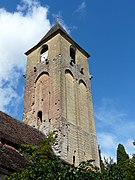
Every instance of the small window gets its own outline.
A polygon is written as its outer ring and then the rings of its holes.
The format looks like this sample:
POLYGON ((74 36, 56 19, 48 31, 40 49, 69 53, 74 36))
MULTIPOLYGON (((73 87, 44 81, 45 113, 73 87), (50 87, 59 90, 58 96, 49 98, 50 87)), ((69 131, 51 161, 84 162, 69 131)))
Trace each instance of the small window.
POLYGON ((41 50, 40 57, 41 62, 43 62, 47 61, 48 57, 48 46, 46 45, 42 47, 44 48, 41 50))
POLYGON ((39 111, 37 114, 37 116, 39 123, 42 123, 42 111, 39 111))
POLYGON ((75 48, 72 46, 70 46, 70 56, 72 63, 76 64, 75 63, 75 48))
POLYGON ((75 166, 75 156, 73 156, 73 163, 75 166))

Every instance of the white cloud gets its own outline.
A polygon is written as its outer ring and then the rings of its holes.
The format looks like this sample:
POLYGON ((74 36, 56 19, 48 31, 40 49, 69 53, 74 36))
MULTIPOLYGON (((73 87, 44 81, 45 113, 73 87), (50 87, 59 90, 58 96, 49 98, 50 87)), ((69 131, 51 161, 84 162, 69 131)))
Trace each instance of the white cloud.
POLYGON ((85 10, 86 6, 86 4, 84 0, 78 7, 75 11, 75 12, 80 13, 81 13, 85 10))
POLYGON ((14 100, 14 103, 18 98, 19 100, 19 96, 16 90, 19 82, 20 77, 25 70, 26 58, 24 55, 24 52, 37 43, 42 37, 50 28, 50 23, 47 17, 48 11, 48 7, 44 7, 39 4, 39 1, 34 0, 34 1, 27 0, 23 0, 20 5, 17 6, 17 10, 14 12, 9 12, 5 9, 0 9, 0 65, 1 63, 0 70, 0 110, 2 110, 8 112, 7 106, 14 100))
POLYGON ((103 98, 100 106, 96 107, 95 108, 95 115, 96 119, 102 123, 105 123, 107 125, 113 125, 114 127, 114 124, 122 121, 124 117, 125 118, 126 117, 126 113, 124 112, 123 111, 123 110, 118 107, 117 102, 118 104, 117 100, 107 99, 109 98, 103 98))
POLYGON ((10 102, 11 101, 14 99, 16 99, 18 96, 16 92, 16 90, 15 92, 12 88, 8 87, 10 88, 6 87, 8 88, 4 88, 4 91, 1 87, 0 92, 0 99, 2 103, 0 103, 0 108, 3 112, 5 110, 4 107, 8 105, 10 102))
POLYGON ((102 132, 97 134, 99 144, 100 144, 101 151, 103 160, 105 158, 103 157, 107 158, 111 157, 112 158, 115 160, 116 160, 116 150, 118 143, 117 137, 115 135, 108 133, 102 132))
POLYGON ((101 104, 97 106, 95 106, 95 116, 97 127, 98 135, 98 140, 103 156, 108 157, 110 156, 114 158, 112 159, 116 159, 116 154, 117 146, 119 143, 123 144, 126 149, 128 154, 132 154, 135 152, 135 148, 133 145, 134 136, 135 124, 134 119, 132 119, 131 120, 130 115, 124 108, 123 110, 118 99, 117 100, 113 100, 108 98, 104 98, 103 100, 102 98, 101 104))
POLYGON ((22 0, 20 4, 17 5, 17 10, 20 11, 29 10, 27 12, 32 10, 33 8, 34 6, 34 8, 39 6, 39 1, 37 0, 22 0))
POLYGON ((135 155, 135 146, 133 144, 134 139, 128 139, 127 142, 124 143, 124 145, 126 149, 126 150, 130 156, 132 156, 134 152, 135 155))
POLYGON ((103 160, 105 156, 106 159, 109 159, 111 157, 115 162, 116 160, 117 154, 117 150, 118 144, 123 144, 127 153, 128 153, 131 158, 134 152, 135 154, 135 146, 133 144, 133 139, 128 139, 125 141, 121 139, 120 141, 118 137, 113 134, 109 133, 102 132, 97 134, 98 140, 99 143, 100 141, 100 146, 102 158, 103 160))
POLYGON ((104 148, 113 149, 114 149, 117 144, 117 141, 115 136, 111 134, 107 133, 99 133, 98 136, 98 138, 101 143, 100 145, 104 148))
POLYGON ((62 16, 62 12, 60 10, 58 13, 54 13, 52 14, 53 18, 55 18, 56 21, 61 24, 64 29, 70 34, 70 29, 65 23, 62 16))

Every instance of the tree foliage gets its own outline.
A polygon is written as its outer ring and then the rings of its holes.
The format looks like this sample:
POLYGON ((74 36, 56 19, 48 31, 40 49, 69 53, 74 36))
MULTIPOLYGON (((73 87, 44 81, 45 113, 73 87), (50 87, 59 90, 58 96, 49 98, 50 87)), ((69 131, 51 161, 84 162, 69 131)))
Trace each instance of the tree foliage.
POLYGON ((37 146, 28 145, 24 144, 21 145, 19 151, 30 163, 35 163, 43 161, 51 160, 51 159, 55 158, 55 156, 52 149, 52 146, 55 140, 53 137, 53 134, 52 133, 48 135, 49 136, 45 138, 45 139, 38 143, 40 144, 37 146))
POLYGON ((132 158, 129 158, 128 154, 127 154, 123 145, 119 144, 117 150, 117 163, 113 162, 113 160, 111 158, 106 160, 105 158, 104 163, 104 171, 101 172, 101 180, 135 180, 135 155, 132 156, 132 158))
POLYGON ((100 162, 101 168, 100 170, 92 165, 92 161, 82 162, 77 168, 73 165, 68 164, 55 156, 53 153, 52 148, 51 148, 54 141, 52 134, 45 139, 45 140, 40 143, 40 146, 22 145, 20 149, 20 152, 27 158, 30 163, 30 166, 25 169, 21 172, 16 173, 11 175, 10 177, 6 177, 7 180, 43 180, 96 180, 135 180, 135 155, 133 155, 133 157, 129 159, 123 145, 119 145, 117 149, 117 159, 118 163, 113 162, 112 158, 108 159, 104 159, 104 161, 102 161, 101 154, 100 152, 100 162))
POLYGON ((120 165, 121 164, 122 165, 124 163, 126 163, 124 162, 129 160, 129 157, 125 150, 124 146, 121 144, 119 144, 117 150, 117 164, 120 165))
POLYGON ((89 179, 94 180, 98 180, 100 176, 100 173, 95 168, 91 166, 91 163, 87 162, 81 163, 78 167, 74 167, 73 165, 66 164, 62 162, 63 161, 57 159, 57 160, 43 162, 35 163, 31 166, 26 169, 20 173, 16 173, 14 174, 10 177, 7 179, 18 180, 38 180, 42 179, 47 180, 87 180, 89 179), (88 170, 86 167, 92 168, 94 170, 88 170))
POLYGON ((47 138, 42 141, 39 146, 25 145, 21 145, 20 149, 19 150, 21 154, 27 158, 31 165, 21 172, 12 174, 10 177, 6 177, 6 179, 11 180, 30 180, 36 180, 40 179, 51 180, 61 180, 65 179, 70 180, 80 180, 84 179, 98 180, 99 178, 100 173, 98 168, 94 167, 91 163, 91 161, 83 162, 77 167, 73 165, 68 164, 57 157, 54 154, 52 150, 52 145, 54 141, 53 134, 50 134, 47 138))

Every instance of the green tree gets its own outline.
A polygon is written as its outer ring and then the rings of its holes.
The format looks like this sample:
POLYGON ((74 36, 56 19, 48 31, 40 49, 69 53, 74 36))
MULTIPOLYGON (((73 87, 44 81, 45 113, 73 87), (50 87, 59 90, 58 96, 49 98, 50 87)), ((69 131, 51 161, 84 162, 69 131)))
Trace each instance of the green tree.
POLYGON ((117 150, 117 163, 118 165, 122 165, 124 162, 129 160, 129 157, 125 150, 124 146, 121 144, 119 144, 117 150))
POLYGON ((121 173, 120 169, 119 169, 117 164, 112 160, 114 159, 109 158, 111 159, 104 159, 104 171, 105 172, 101 173, 101 180, 120 180, 118 179, 123 180, 124 180, 123 175, 123 173, 121 173))
POLYGON ((105 167, 101 156, 101 152, 100 147, 98 147, 99 155, 100 165, 100 169, 101 173, 104 173, 105 167))
POLYGON ((23 145, 20 147, 20 151, 28 160, 30 162, 30 166, 25 169, 21 172, 13 174, 9 177, 6 177, 6 179, 11 180, 36 180, 40 179, 47 180, 86 180, 90 179, 93 180, 98 180, 100 176, 100 174, 99 169, 95 167, 92 165, 92 161, 83 162, 77 167, 74 166, 66 163, 54 155, 51 147, 54 141, 53 135, 51 134, 46 139, 41 142, 39 146, 23 145))
POLYGON ((100 174, 98 170, 91 165, 91 162, 85 162, 81 163, 78 167, 74 167, 73 165, 66 164, 60 160, 57 159, 56 161, 56 159, 52 161, 48 160, 50 161, 35 163, 33 164, 20 173, 16 173, 6 179, 11 180, 51 180, 99 180, 100 176, 100 174))
POLYGON ((122 166, 121 168, 123 169, 123 173, 124 177, 126 177, 127 180, 135 180, 135 155, 133 155, 131 159, 130 157, 130 160, 125 162, 122 166))
MULTIPOLYGON (((39 146, 22 145, 20 149, 20 152, 27 158, 30 163, 30 166, 25 169, 21 172, 13 174, 9 177, 6 177, 7 180, 61 180, 135 180, 135 155, 133 155, 129 160, 129 157, 126 152, 123 145, 119 145, 117 149, 117 163, 114 162, 111 158, 109 159, 104 159, 104 161, 103 162, 101 158, 102 168, 100 172, 97 167, 92 166, 92 161, 82 162, 77 168, 73 165, 68 164, 57 157, 53 154, 52 148, 51 148, 54 141, 52 134, 45 139, 45 140, 41 142, 39 146)), ((101 153, 100 156, 101 157, 101 153)))
POLYGON ((55 158, 52 148, 52 146, 55 140, 53 137, 53 133, 50 133, 45 139, 39 142, 38 146, 29 145, 25 144, 22 144, 19 149, 19 152, 31 163, 39 162, 41 161, 50 160, 54 158, 55 158))
POLYGON ((119 146, 118 144, 117 153, 117 163, 113 162, 113 160, 111 158, 106 160, 105 158, 104 163, 104 171, 105 172, 101 173, 101 180, 135 180, 135 157, 133 154, 132 158, 129 159, 129 157, 125 150, 124 146, 120 144, 119 146))

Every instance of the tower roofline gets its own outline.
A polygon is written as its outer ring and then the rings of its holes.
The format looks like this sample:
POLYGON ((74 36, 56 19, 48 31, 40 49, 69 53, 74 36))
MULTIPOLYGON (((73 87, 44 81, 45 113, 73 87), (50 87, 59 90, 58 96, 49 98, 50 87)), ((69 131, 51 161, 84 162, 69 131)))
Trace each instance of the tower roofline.
POLYGON ((64 29, 61 25, 57 22, 47 33, 37 44, 26 52, 24 53, 27 55, 28 55, 43 44, 44 43, 46 42, 53 37, 58 34, 60 34, 68 41, 77 47, 79 51, 80 50, 87 58, 91 56, 82 48, 74 41, 64 29))

